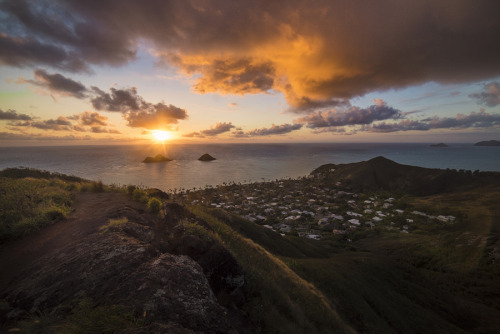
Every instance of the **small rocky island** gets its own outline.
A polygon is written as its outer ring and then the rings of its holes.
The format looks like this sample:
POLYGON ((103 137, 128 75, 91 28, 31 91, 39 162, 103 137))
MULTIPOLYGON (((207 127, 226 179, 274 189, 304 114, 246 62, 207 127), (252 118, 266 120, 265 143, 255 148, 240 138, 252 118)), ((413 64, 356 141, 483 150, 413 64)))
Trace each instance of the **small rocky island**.
POLYGON ((199 158, 198 159, 198 160, 203 161, 212 161, 217 159, 213 157, 207 153, 206 153, 204 154, 199 158))
POLYGON ((440 143, 436 144, 431 144, 430 147, 449 147, 449 146, 443 143, 440 143))
POLYGON ((160 154, 159 154, 154 157, 147 157, 141 162, 145 163, 149 163, 162 162, 171 161, 171 159, 169 159, 164 156, 160 154))
POLYGON ((500 146, 500 141, 496 140, 491 140, 489 141, 482 141, 474 144, 474 146, 500 146))

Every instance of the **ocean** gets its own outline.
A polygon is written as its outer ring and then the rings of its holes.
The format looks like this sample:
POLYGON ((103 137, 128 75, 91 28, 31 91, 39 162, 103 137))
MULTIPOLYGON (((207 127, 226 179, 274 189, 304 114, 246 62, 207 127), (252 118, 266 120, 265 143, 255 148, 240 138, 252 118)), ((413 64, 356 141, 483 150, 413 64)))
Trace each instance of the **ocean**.
POLYGON ((158 188, 166 191, 176 189, 190 189, 233 182, 243 183, 274 180, 284 178, 294 178, 307 175, 314 169, 326 163, 346 163, 364 161, 379 156, 383 156, 398 163, 431 168, 500 171, 500 147, 477 147, 470 144, 451 144, 447 147, 431 147, 427 144, 366 144, 356 143, 290 144, 172 144, 152 146, 71 146, 37 147, 0 147, 0 169, 22 166, 73 175, 92 180, 100 180, 106 184, 126 185, 131 184, 158 188), (147 156, 153 156, 161 153, 174 161, 146 164, 141 161, 147 156), (203 153, 208 153, 218 159, 211 162, 202 162, 197 160, 203 153))

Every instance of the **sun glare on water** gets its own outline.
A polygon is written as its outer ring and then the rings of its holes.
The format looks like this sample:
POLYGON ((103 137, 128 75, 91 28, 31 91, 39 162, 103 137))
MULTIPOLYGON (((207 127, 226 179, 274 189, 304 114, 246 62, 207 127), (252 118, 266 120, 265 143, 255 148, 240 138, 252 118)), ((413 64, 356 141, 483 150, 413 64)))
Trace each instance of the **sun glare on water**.
POLYGON ((163 141, 168 140, 172 138, 172 136, 171 132, 167 131, 157 130, 153 130, 151 133, 154 138, 158 141, 163 141))

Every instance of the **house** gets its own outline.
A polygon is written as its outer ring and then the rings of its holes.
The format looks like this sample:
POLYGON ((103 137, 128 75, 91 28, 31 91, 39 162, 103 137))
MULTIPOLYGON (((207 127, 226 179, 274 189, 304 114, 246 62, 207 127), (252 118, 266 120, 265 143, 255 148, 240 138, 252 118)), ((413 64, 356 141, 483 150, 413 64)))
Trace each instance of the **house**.
POLYGON ((321 218, 320 220, 319 218, 318 225, 324 225, 328 223, 328 218, 321 218))
POLYGON ((361 214, 349 211, 346 212, 348 216, 349 215, 355 217, 362 217, 362 216, 361 214))
POLYGON ((359 226, 360 224, 359 220, 357 219, 351 219, 347 221, 350 223, 350 224, 359 226))

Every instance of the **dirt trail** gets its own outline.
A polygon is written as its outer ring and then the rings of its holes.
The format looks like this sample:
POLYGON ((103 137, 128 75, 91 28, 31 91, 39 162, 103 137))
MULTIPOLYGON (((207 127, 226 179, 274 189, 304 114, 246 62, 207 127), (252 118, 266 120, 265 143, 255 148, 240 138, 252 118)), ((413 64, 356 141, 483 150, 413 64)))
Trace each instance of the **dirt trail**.
POLYGON ((50 255, 70 244, 99 231, 100 226, 107 224, 110 218, 116 218, 120 216, 120 210, 127 207, 132 207, 139 211, 144 211, 143 205, 128 198, 124 193, 82 193, 77 195, 74 205, 74 211, 65 219, 47 227, 38 232, 16 241, 0 246, 0 294, 5 291, 10 283, 32 264, 43 257, 50 255))

